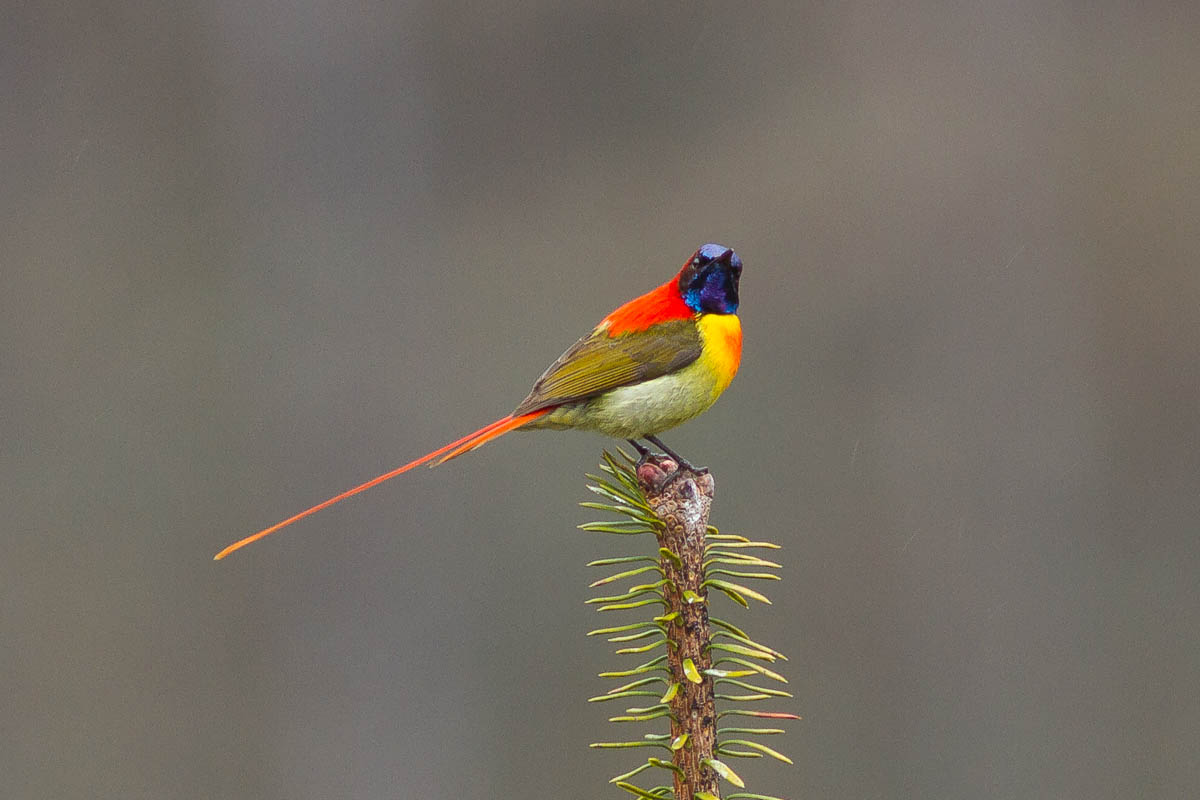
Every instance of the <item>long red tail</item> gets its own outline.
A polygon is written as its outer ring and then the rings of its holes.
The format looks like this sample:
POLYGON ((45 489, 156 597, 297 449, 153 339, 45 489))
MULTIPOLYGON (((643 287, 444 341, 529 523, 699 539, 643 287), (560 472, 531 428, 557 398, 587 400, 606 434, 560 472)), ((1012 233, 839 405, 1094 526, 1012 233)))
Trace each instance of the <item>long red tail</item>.
POLYGON ((239 549, 308 516, 402 474, 417 466, 431 462, 431 466, 436 466, 477 448, 494 439, 550 412, 550 407, 519 416, 506 416, 460 439, 450 443, 409 463, 378 476, 369 481, 343 492, 293 516, 230 545, 215 555, 214 560, 220 560, 239 549))

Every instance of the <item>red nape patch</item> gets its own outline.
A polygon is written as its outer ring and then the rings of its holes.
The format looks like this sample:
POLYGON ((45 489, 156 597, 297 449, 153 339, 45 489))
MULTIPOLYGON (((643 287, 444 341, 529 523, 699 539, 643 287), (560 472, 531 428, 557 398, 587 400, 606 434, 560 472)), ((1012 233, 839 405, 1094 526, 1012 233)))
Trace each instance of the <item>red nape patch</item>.
POLYGON ((610 336, 618 336, 626 333, 643 331, 656 324, 671 320, 688 319, 694 316, 693 310, 687 305, 679 294, 676 281, 673 280, 635 299, 628 302, 612 312, 601 322, 601 326, 605 326, 610 336))

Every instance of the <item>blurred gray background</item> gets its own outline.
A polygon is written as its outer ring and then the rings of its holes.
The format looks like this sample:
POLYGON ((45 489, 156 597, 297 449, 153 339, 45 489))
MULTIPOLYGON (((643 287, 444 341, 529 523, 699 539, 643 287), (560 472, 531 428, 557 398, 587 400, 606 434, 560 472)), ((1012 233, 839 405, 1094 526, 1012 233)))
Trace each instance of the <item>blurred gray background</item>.
POLYGON ((786 573, 770 608, 727 614, 787 653, 799 722, 779 745, 797 764, 737 763, 752 790, 798 798, 1187 798, 1200 792, 1200 501, 1200 12, 1183 4, 876 4, 242 3, 189 4, 48 2, 9 8, 0 38, 3 75, 0 338, 2 553, 0 557, 0 775, 10 798, 620 797, 605 781, 639 759, 585 747, 620 734, 586 698, 609 686, 594 674, 626 662, 583 632, 606 622, 585 606, 588 560, 622 551, 619 544, 579 532, 583 480, 606 441, 582 434, 514 435, 437 471, 416 471, 215 565, 221 546, 507 413, 548 363, 615 305, 666 280, 701 242, 722 241, 743 255, 743 372, 712 412, 665 438, 717 475, 716 524, 782 542, 786 573))

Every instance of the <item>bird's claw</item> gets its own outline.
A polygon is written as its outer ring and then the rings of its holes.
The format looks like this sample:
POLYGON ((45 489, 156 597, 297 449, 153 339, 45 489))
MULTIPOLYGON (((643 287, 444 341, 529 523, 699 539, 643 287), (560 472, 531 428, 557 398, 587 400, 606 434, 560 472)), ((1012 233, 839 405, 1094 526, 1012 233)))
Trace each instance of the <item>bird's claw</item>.
POLYGON ((660 441, 652 437, 645 437, 650 441, 664 450, 665 454, 656 454, 633 439, 628 440, 640 456, 634 467, 639 478, 643 478, 643 468, 648 465, 652 465, 652 472, 660 474, 645 473, 648 483, 664 485, 686 471, 696 475, 704 475, 709 473, 708 467, 696 467, 669 449, 660 441))
POLYGON ((680 471, 678 464, 672 459, 664 455, 654 454, 647 452, 639 461, 636 467, 636 474, 639 481, 643 486, 660 487, 676 477, 680 471))

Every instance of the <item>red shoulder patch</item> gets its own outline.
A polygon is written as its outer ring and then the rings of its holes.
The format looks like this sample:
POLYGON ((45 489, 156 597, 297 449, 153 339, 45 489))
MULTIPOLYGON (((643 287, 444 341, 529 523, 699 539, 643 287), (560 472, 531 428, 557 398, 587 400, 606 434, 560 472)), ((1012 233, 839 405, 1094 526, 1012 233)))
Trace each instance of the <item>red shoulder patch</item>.
POLYGON ((695 314, 679 294, 674 280, 673 280, 619 307, 602 320, 600 326, 605 328, 610 336, 616 336, 628 333, 643 331, 656 324, 666 321, 691 318, 695 314))

